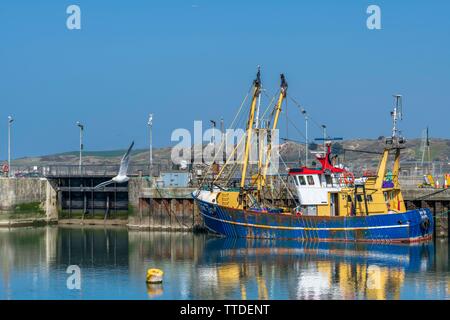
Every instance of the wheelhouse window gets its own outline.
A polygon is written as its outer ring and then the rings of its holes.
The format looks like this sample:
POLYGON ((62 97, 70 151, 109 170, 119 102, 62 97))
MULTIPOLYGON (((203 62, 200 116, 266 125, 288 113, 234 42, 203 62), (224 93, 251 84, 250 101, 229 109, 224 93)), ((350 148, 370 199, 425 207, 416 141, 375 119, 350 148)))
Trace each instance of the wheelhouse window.
POLYGON ((306 185, 306 182, 304 176, 298 176, 298 178, 300 185, 306 185))
POLYGON ((333 183, 331 175, 325 175, 325 181, 327 185, 332 185, 333 183))
POLYGON ((314 180, 313 176, 307 176, 307 180, 309 185, 314 185, 314 180))

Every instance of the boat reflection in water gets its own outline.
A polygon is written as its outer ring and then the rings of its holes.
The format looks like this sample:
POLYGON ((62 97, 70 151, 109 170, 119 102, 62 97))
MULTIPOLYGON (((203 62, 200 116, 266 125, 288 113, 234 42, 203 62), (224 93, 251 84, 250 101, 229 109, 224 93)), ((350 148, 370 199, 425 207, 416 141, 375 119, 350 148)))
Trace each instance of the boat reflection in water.
POLYGON ((354 243, 328 243, 225 238, 210 237, 204 234, 130 231, 124 228, 82 227, 55 227, 16 229, 0 229, 0 299, 200 299, 402 299, 449 299, 450 277, 447 241, 409 245, 389 245, 354 243), (67 267, 77 265, 81 270, 81 290, 72 290, 67 287, 67 267), (157 268, 164 271, 163 284, 147 285, 146 276, 148 268, 157 268))
POLYGON ((434 245, 430 243, 407 245, 347 243, 334 243, 279 241, 225 238, 207 240, 199 268, 199 274, 207 274, 211 272, 211 266, 216 266, 217 285, 240 291, 242 299, 246 299, 250 290, 259 294, 248 298, 269 299, 401 299, 406 275, 428 271, 434 265, 434 245))

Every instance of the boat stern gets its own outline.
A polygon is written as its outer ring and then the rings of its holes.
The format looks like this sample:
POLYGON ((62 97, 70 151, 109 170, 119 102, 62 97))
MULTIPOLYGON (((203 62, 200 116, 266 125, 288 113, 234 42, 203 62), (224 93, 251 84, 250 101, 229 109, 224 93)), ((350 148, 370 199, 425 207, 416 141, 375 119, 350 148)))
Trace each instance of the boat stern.
POLYGON ((432 239, 433 234, 434 230, 434 224, 435 222, 431 210, 427 208, 420 208, 422 209, 417 209, 406 212, 405 214, 409 224, 409 242, 418 242, 432 239))

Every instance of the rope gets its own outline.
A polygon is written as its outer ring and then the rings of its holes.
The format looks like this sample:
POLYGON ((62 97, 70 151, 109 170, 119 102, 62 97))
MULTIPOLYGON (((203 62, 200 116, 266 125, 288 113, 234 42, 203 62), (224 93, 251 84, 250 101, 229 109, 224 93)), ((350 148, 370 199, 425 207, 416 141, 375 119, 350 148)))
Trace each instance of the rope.
MULTIPOLYGON (((322 129, 322 127, 319 123, 315 121, 313 117, 308 113, 308 119, 309 119, 320 129, 322 129)), ((302 108, 300 103, 299 103, 293 98, 289 95, 289 97, 291 100, 300 110, 301 112, 301 108, 302 108)))
POLYGON ((215 183, 219 179, 223 172, 226 166, 232 158, 233 157, 234 157, 236 151, 244 140, 245 135, 243 135, 237 145, 233 150, 231 154, 224 165, 223 166, 221 170, 216 178, 213 182, 215 183))
POLYGON ((445 211, 447 212, 443 212, 437 213, 435 214, 437 218, 437 215, 440 215, 439 219, 440 218, 446 218, 448 219, 448 215, 450 212, 450 210, 445 211), (447 216, 445 216, 446 214, 447 216))
POLYGON ((291 119, 289 119, 289 121, 294 128, 295 130, 296 128, 296 130, 302 138, 306 139, 306 136, 302 133, 291 119))
POLYGON ((285 109, 286 125, 286 138, 289 139, 289 132, 288 128, 290 119, 289 120, 288 113, 288 101, 289 100, 285 99, 285 109))
POLYGON ((419 197, 412 200, 412 201, 419 200, 423 200, 436 194, 438 194, 446 191, 450 189, 443 189, 426 195, 424 196, 419 197))
MULTIPOLYGON (((297 206, 297 204, 299 205, 296 200, 294 196, 282 178, 279 173, 278 171, 277 174, 280 178, 280 179, 283 183, 286 189, 294 201, 297 206)), ((283 158, 278 150, 278 154, 280 158, 286 169, 288 168, 288 167, 283 159, 283 158)))
MULTIPOLYGON (((226 166, 229 165, 229 162, 235 154, 236 151, 244 140, 245 136, 247 135, 243 135, 237 145, 234 149, 229 157, 226 161, 218 175, 214 180, 214 183, 218 181, 224 171, 226 166)), ((260 118, 261 122, 264 118, 267 112, 271 107, 274 101, 275 101, 276 95, 274 95, 271 100, 269 104, 266 108, 264 112, 260 118)), ((236 164, 234 164, 232 171, 225 180, 226 184, 228 182, 236 169, 236 164)), ((247 95, 242 104, 238 112, 238 114, 240 113, 245 102, 248 97, 249 93, 247 93, 247 95)), ((265 91, 261 87, 261 92, 262 92, 269 98, 270 98, 265 91)), ((239 122, 242 120, 243 113, 241 113, 241 116, 239 122)), ((202 182, 203 185, 204 180, 205 182, 206 176, 202 182)), ((209 172, 209 169, 206 175, 207 176, 209 172)), ((236 119, 237 118, 237 114, 235 118, 236 119)), ((222 148, 222 144, 221 146, 220 150, 222 148)), ((234 120, 233 123, 234 125, 234 120)))
MULTIPOLYGON (((276 97, 278 96, 280 91, 278 89, 277 93, 275 93, 271 99, 270 103, 269 104, 265 110, 263 114, 260 118, 260 119, 264 119, 266 115, 269 110, 272 110, 271 114, 272 116, 275 110, 272 107, 272 105, 275 101, 276 97)), ((265 96, 270 99, 270 96, 265 92, 264 91, 265 96)))
MULTIPOLYGON (((248 91, 239 108, 229 128, 233 128, 234 125, 236 120, 241 113, 243 107, 253 87, 253 84, 248 91)), ((200 185, 203 185, 212 167, 210 165, 205 175, 202 180, 200 185)), ((225 141, 225 139, 222 140, 220 145, 219 150, 224 150, 221 148, 223 148, 225 141)), ((213 159, 213 163, 214 163, 218 155, 216 153, 213 159)), ((221 153, 223 152, 218 152, 221 153)))

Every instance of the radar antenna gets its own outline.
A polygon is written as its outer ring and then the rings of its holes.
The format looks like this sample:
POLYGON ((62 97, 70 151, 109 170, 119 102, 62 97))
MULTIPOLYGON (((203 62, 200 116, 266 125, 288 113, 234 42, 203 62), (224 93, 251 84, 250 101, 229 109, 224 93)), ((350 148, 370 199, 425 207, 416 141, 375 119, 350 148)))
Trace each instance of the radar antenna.
POLYGON ((398 147, 406 142, 406 140, 402 137, 401 132, 398 127, 398 122, 403 119, 402 95, 396 94, 397 95, 393 95, 395 103, 393 110, 392 112, 391 110, 391 115, 393 124, 392 133, 392 137, 386 139, 386 143, 395 145, 395 147, 398 147))

